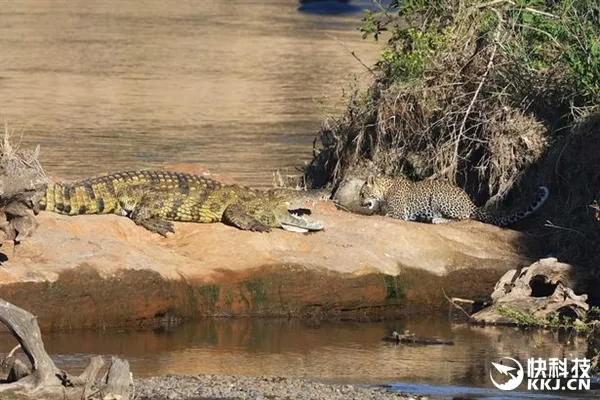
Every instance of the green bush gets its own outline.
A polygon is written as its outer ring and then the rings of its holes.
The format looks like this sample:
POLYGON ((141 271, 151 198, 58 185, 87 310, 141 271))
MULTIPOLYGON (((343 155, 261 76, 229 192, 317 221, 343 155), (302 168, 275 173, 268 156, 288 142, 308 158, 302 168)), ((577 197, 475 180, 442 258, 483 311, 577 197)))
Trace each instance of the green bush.
POLYGON ((388 44, 381 57, 381 67, 392 81, 407 82, 417 79, 427 79, 431 62, 439 61, 439 57, 449 51, 461 51, 464 36, 475 36, 480 46, 500 46, 501 60, 498 73, 502 76, 500 88, 517 104, 527 105, 527 101, 535 101, 537 97, 544 96, 538 110, 544 120, 551 122, 560 121, 564 123, 573 122, 571 117, 566 113, 600 104, 600 0, 565 0, 548 7, 545 0, 488 1, 416 0, 392 1, 391 7, 396 11, 369 12, 364 16, 362 30, 364 38, 374 36, 376 40, 383 32, 389 30, 391 34, 388 44), (551 92, 552 96, 546 97, 551 92))

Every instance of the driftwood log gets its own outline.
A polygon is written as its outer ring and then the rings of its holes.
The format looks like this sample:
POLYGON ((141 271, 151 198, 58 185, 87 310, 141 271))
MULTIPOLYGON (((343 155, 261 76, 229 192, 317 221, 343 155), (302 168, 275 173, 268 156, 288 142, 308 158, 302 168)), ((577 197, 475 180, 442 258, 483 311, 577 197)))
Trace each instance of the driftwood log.
POLYGON ((432 338, 422 337, 416 336, 415 334, 408 331, 403 332, 403 334, 399 334, 398 332, 394 331, 391 335, 383 337, 382 340, 387 342, 391 342, 399 344, 406 344, 429 345, 455 345, 452 341, 448 340, 432 338))
POLYGON ((0 392, 14 391, 15 394, 24 395, 33 398, 50 399, 54 398, 67 399, 100 399, 127 400, 131 398, 133 381, 128 362, 115 357, 113 357, 105 380, 97 383, 96 379, 104 364, 102 357, 96 356, 91 359, 89 364, 80 376, 71 376, 66 372, 58 369, 44 347, 36 317, 30 313, 0 298, 0 321, 4 323, 19 342, 19 346, 12 351, 7 358, 11 368, 5 383, 0 383, 0 392), (20 345, 31 365, 30 368, 13 355, 20 345))

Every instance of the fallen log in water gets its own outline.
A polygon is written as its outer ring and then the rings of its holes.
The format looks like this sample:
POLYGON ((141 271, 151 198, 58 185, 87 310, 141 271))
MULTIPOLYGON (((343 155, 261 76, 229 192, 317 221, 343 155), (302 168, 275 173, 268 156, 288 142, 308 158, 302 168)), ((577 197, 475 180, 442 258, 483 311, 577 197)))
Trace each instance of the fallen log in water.
POLYGON ((394 331, 391 335, 383 337, 382 341, 406 344, 433 345, 454 345, 453 341, 441 339, 421 337, 417 336, 413 333, 406 331, 402 334, 397 333, 399 332, 394 331))
POLYGON ((105 363, 101 356, 93 357, 83 373, 78 376, 72 376, 66 372, 58 369, 46 351, 42 340, 36 317, 30 313, 0 298, 0 321, 4 323, 20 344, 5 358, 5 363, 9 363, 10 371, 6 380, 0 384, 0 392, 12 391, 15 395, 47 399, 57 398, 64 399, 117 399, 126 400, 132 398, 132 378, 128 362, 113 356, 105 381, 96 382, 96 378, 105 363), (31 368, 14 356, 14 352, 20 347, 30 362, 31 368))

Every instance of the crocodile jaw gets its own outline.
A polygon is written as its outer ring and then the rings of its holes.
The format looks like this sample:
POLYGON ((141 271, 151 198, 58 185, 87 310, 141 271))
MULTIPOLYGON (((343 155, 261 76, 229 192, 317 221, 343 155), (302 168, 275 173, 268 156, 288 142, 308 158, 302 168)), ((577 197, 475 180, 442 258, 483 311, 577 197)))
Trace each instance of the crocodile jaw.
POLYGON ((285 214, 278 215, 278 220, 280 224, 281 228, 287 231, 303 233, 311 231, 318 231, 324 229, 322 222, 318 221, 313 221, 303 216, 297 216, 290 213, 286 211, 285 214))

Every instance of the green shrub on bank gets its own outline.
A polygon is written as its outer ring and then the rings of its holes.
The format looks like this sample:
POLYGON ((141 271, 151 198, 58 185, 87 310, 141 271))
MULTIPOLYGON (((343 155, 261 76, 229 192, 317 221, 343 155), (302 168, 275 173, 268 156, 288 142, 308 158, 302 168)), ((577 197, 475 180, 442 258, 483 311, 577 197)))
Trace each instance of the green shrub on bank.
POLYGON ((547 145, 563 137, 579 116, 600 105, 600 0, 563 0, 548 8, 545 0, 498 1, 405 0, 392 2, 392 10, 365 14, 362 28, 363 36, 379 38, 385 32, 389 39, 376 68, 377 79, 365 93, 353 92, 345 115, 328 121, 319 134, 323 155, 307 169, 307 178, 317 185, 338 181, 356 163, 371 162, 373 169, 390 174, 407 173, 418 178, 433 176, 450 179, 470 188, 474 196, 483 189, 487 196, 506 192, 521 178, 515 175, 535 162, 547 149, 547 145), (520 134, 514 128, 524 132, 526 145, 517 141, 520 134), (506 159, 507 150, 520 154, 506 159))
POLYGON ((529 89, 535 89, 533 94, 538 95, 540 90, 555 90, 561 94, 545 100, 558 113, 568 107, 582 108, 600 104, 600 2, 596 0, 572 0, 560 1, 548 8, 546 0, 535 0, 501 1, 401 0, 392 2, 396 12, 366 13, 361 30, 365 39, 372 35, 377 39, 384 30, 390 29, 391 33, 387 48, 382 53, 380 66, 391 80, 401 82, 428 78, 428 72, 434 72, 430 65, 438 60, 439 56, 450 51, 461 51, 465 36, 474 37, 480 46, 500 46, 501 63, 497 66, 506 90, 502 95, 510 95, 516 103, 533 97, 529 89))

